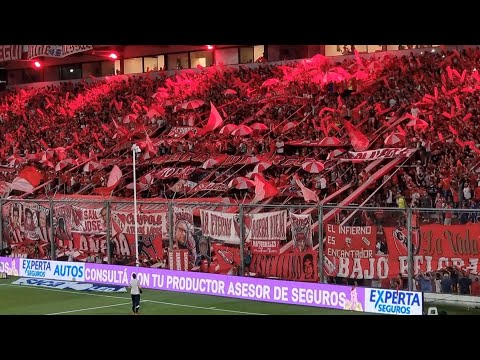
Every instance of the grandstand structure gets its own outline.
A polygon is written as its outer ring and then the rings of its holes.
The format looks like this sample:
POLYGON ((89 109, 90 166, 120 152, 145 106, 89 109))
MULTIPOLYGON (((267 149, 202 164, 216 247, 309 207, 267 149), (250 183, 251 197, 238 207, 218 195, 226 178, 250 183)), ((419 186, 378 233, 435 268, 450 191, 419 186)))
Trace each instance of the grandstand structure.
MULTIPOLYGON (((86 78, 49 84, 10 86, 0 96, 1 139, 0 144, 4 240, 13 250, 33 256, 73 257, 82 261, 96 254, 107 262, 132 263, 132 241, 118 224, 131 213, 134 189, 141 204, 140 214, 164 214, 160 250, 151 252, 155 240, 146 233, 143 260, 148 265, 163 266, 173 259, 166 249, 178 249, 177 224, 185 219, 186 209, 191 209, 192 240, 184 248, 190 258, 190 269, 233 273, 243 267, 246 248, 253 250, 252 273, 309 281, 319 279, 318 271, 311 280, 300 263, 274 274, 263 269, 269 255, 291 254, 278 262, 296 262, 293 255, 304 252, 298 236, 308 232, 307 249, 318 254, 319 239, 325 240, 328 225, 374 229, 372 250, 378 245, 382 227, 411 225, 413 215, 414 227, 439 222, 460 225, 477 220, 466 212, 450 216, 454 209, 473 209, 480 200, 478 117, 480 50, 474 47, 431 47, 391 51, 385 45, 371 53, 351 47, 345 56, 331 57, 325 45, 290 52, 314 56, 302 59, 282 59, 278 49, 265 45, 251 47, 252 59, 241 65, 241 46, 186 49, 171 54, 190 54, 184 67, 181 55, 163 55, 164 64, 146 68, 143 56, 141 74, 126 74, 128 58, 106 59, 112 76, 86 78), (207 231, 206 218, 214 215, 199 210, 208 209, 225 214, 222 222, 240 212, 252 218, 250 225, 243 219, 238 242, 198 233, 207 231), (287 229, 256 240, 278 242, 274 246, 264 243, 254 250, 248 231, 253 232, 256 216, 286 209, 290 211, 267 220, 287 229), (26 208, 34 211, 35 227, 41 228, 42 218, 48 233, 28 236, 26 208), (141 148, 135 167, 137 183, 133 183, 133 143, 141 148), (88 218, 109 223, 108 230, 101 226, 85 229, 88 218), (237 51, 237 63, 223 64, 221 55, 237 51), (443 208, 442 213, 415 214, 414 208, 443 208), (199 252, 201 240, 208 238, 208 256, 199 252), (230 251, 231 255, 216 262, 211 259, 230 251), (372 211, 345 207, 351 206, 372 207, 372 211), (384 216, 380 207, 389 207, 392 211, 384 216), (308 216, 308 230, 299 223, 308 216), (43 242, 37 251, 32 244, 38 240, 43 242), (294 235, 293 222, 300 224, 294 235)), ((86 51, 83 57, 126 53, 126 48, 107 46, 86 51)), ((329 256, 325 243, 321 250, 336 269, 332 276, 339 275, 339 257, 329 256)), ((54 67, 66 59, 40 58, 54 67)), ((346 278, 364 278, 350 269, 346 278)), ((393 278, 378 271, 372 278, 393 278)))

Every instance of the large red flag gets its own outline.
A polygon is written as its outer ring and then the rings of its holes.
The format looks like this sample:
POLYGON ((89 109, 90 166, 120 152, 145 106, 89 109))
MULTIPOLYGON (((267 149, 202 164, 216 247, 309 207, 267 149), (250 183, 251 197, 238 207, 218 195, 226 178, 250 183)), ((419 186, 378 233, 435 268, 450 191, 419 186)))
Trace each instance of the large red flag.
POLYGON ((273 197, 279 194, 279 190, 274 186, 267 182, 265 178, 261 175, 259 173, 255 173, 253 174, 255 185, 255 196, 253 200, 250 202, 255 203, 261 201, 268 198, 273 197))
POLYGON ((354 127, 348 120, 344 120, 344 126, 349 137, 352 145, 354 147, 355 151, 364 151, 367 149, 369 145, 369 141, 367 137, 359 130, 354 127))
POLYGON ((318 203, 319 199, 316 193, 313 191, 309 189, 302 183, 297 174, 294 174, 294 179, 298 187, 300 188, 305 201, 308 202, 312 201, 318 203))
POLYGON ((27 166, 18 174, 18 178, 22 178, 28 181, 33 187, 37 187, 40 183, 43 177, 43 176, 40 171, 39 171, 33 166, 27 166))
POLYGON ((211 110, 209 118, 207 124, 203 128, 198 131, 199 135, 202 135, 207 133, 217 128, 222 125, 223 121, 222 117, 221 116, 216 108, 212 102, 210 102, 211 106, 211 110))
POLYGON ((117 186, 119 184, 122 177, 122 172, 120 168, 119 168, 116 164, 111 171, 108 178, 107 185, 106 187, 102 187, 96 188, 93 191, 94 193, 99 194, 104 196, 108 196, 117 186))

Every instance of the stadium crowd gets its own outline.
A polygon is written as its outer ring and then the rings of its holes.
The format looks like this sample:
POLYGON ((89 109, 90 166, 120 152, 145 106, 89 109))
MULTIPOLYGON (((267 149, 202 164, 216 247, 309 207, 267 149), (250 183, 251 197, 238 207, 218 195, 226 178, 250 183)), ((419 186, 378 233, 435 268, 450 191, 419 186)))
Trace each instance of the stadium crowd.
MULTIPOLYGON (((367 141, 364 150, 397 147, 416 148, 416 152, 409 160, 368 187, 357 200, 359 204, 376 191, 367 204, 387 206, 477 208, 480 201, 480 178, 476 171, 479 151, 477 102, 480 78, 476 69, 479 64, 480 52, 478 48, 458 52, 439 49, 397 58, 391 55, 363 60, 357 53, 337 64, 322 56, 285 65, 263 63, 231 68, 222 66, 182 71, 170 78, 163 72, 137 76, 119 76, 101 80, 91 79, 32 89, 13 89, 3 94, 0 103, 0 119, 5 136, 0 142, 0 158, 4 166, 4 181, 12 181, 23 167, 33 165, 40 170, 48 193, 87 194, 106 185, 109 170, 115 163, 123 169, 122 181, 113 193, 120 196, 132 196, 131 146, 133 142, 142 142, 144 151, 138 163, 141 197, 199 197, 215 194, 251 199, 255 196, 254 185, 240 190, 234 188, 193 192, 189 185, 207 182, 228 184, 235 177, 251 175, 258 162, 221 168, 194 164, 195 170, 188 179, 148 177, 167 165, 156 165, 156 159, 179 153, 206 153, 212 159, 221 154, 254 156, 268 163, 262 175, 280 191, 274 201, 305 202, 292 176, 297 172, 303 183, 323 198, 335 192, 345 184, 352 183, 352 187, 334 200, 340 202, 372 175, 364 170, 368 162, 337 161, 335 157, 355 148, 345 122, 349 120, 367 141), (267 162, 272 154, 311 158, 323 162, 325 170, 311 173, 298 166, 277 166, 267 162), (222 117, 222 127, 198 136, 195 131, 171 137, 171 129, 189 127, 199 129, 209 113, 210 101, 222 117), (333 146, 303 146, 296 141, 318 142, 326 138, 333 141, 333 146), (244 125, 231 135, 228 124, 244 125)), ((466 213, 459 221, 477 221, 466 213)), ((167 166, 177 167, 186 165, 175 162, 167 166)), ((436 221, 446 221, 439 216, 436 221)))

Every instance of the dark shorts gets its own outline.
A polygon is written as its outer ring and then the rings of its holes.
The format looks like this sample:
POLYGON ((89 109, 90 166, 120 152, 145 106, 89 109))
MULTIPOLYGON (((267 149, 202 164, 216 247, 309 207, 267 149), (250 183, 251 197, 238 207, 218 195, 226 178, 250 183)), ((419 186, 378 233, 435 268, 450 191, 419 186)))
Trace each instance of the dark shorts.
POLYGON ((132 306, 135 307, 140 305, 140 294, 136 294, 138 295, 131 295, 132 301, 132 306))

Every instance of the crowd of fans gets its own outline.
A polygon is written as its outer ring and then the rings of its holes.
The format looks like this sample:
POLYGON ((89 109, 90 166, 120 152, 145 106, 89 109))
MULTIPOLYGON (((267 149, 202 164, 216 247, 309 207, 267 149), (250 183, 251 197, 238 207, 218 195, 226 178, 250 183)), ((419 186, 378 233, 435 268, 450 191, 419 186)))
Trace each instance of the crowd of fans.
MULTIPOLYGON (((220 154, 256 156, 265 161, 274 154, 311 158, 324 162, 325 170, 319 173, 310 173, 297 166, 273 165, 262 171, 264 178, 280 190, 273 202, 305 202, 292 176, 297 173, 304 184, 323 199, 350 182, 354 186, 331 201, 338 203, 369 178, 373 171, 364 171, 369 162, 341 162, 331 157, 332 150, 355 151, 343 121, 348 120, 369 140, 367 150, 390 147, 402 147, 418 149, 411 158, 371 185, 354 201, 361 203, 368 199, 368 205, 433 208, 477 208, 480 201, 480 175, 476 172, 479 152, 478 118, 480 49, 466 49, 461 52, 439 49, 400 57, 389 55, 364 59, 356 53, 339 63, 321 56, 284 65, 263 63, 233 68, 223 66, 184 70, 171 77, 162 72, 138 76, 118 76, 100 80, 92 79, 32 89, 12 89, 2 94, 0 100, 0 120, 4 136, 0 141, 0 160, 5 167, 13 167, 16 171, 3 173, 3 180, 9 182, 28 164, 41 169, 47 193, 88 194, 106 185, 108 174, 114 164, 119 165, 123 173, 121 182, 112 193, 118 196, 132 197, 131 143, 140 142, 145 145, 137 163, 137 177, 139 181, 165 167, 195 166, 196 170, 186 179, 153 179, 140 189, 139 196, 168 198, 226 196, 249 200, 256 196, 254 187, 239 190, 192 192, 192 183, 209 182, 227 184, 236 177, 250 175, 257 163, 224 167, 203 168, 201 163, 180 163, 156 164, 156 159, 179 153, 206 153, 212 158, 220 154), (264 130, 255 130, 247 136, 235 136, 218 128, 201 136, 191 132, 181 137, 169 137, 172 128, 187 126, 201 128, 210 114, 210 102, 214 105, 223 119, 222 127, 229 124, 250 126, 256 122, 265 125, 264 130), (288 145, 293 140, 319 140, 335 136, 343 146, 333 147, 288 145), (391 134, 400 134, 400 142, 386 146, 385 139, 391 134), (181 106, 199 99, 196 106, 181 106), (147 157, 147 149, 154 150, 147 157)), ((476 221, 476 216, 465 213, 452 216, 456 222, 476 221)), ((428 220, 445 222, 444 215, 436 215, 428 220)), ((10 195, 26 195, 13 190, 10 195)), ((29 196, 44 194, 43 190, 29 196)))

